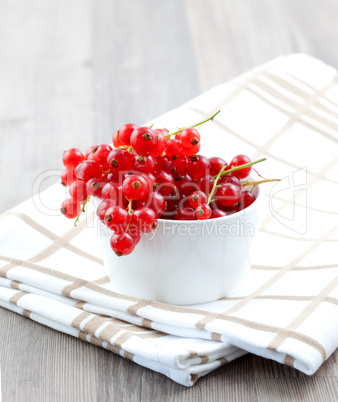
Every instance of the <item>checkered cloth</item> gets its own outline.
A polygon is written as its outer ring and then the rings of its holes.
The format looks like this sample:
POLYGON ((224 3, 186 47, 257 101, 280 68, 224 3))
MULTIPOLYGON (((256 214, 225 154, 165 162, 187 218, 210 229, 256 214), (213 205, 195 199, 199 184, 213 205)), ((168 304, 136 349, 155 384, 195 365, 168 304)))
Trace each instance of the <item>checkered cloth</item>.
POLYGON ((178 307, 118 294, 112 291, 101 260, 100 240, 93 223, 93 213, 89 213, 75 229, 73 223, 57 215, 61 201, 66 197, 64 188, 55 186, 2 215, 0 219, 0 305, 40 323, 100 346, 151 369, 164 374, 180 384, 192 386, 198 378, 248 352, 284 363, 308 374, 313 374, 338 346, 338 262, 337 258, 338 216, 338 80, 336 70, 308 56, 298 54, 279 58, 228 83, 220 85, 181 107, 155 120, 154 126, 172 129, 193 123, 222 110, 215 120, 201 127, 202 154, 223 156, 227 161, 240 152, 255 158, 266 156, 270 160, 256 167, 263 176, 284 178, 280 183, 261 186, 265 194, 260 228, 253 248, 252 269, 243 288, 231 297, 198 306, 178 307))

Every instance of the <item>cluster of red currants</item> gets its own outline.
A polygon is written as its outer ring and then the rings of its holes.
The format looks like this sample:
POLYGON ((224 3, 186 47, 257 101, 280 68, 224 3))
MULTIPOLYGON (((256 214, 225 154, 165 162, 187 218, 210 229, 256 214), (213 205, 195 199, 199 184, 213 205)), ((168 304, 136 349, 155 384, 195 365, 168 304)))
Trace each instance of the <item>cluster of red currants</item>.
POLYGON ((63 153, 63 162, 66 168, 62 173, 62 183, 69 187, 70 197, 62 203, 61 212, 68 218, 78 218, 91 196, 102 199, 97 210, 98 218, 114 232, 111 238, 111 247, 118 256, 130 254, 140 240, 141 233, 149 233, 157 227, 157 219, 200 220, 222 217, 239 211, 251 205, 255 200, 254 193, 244 190, 249 182, 242 181, 250 175, 251 166, 259 161, 251 162, 247 156, 239 155, 233 158, 229 164, 220 157, 207 158, 198 154, 200 147, 200 133, 194 128, 205 121, 188 128, 183 129, 171 134, 165 129, 153 129, 149 127, 139 127, 133 124, 126 124, 113 134, 113 148, 106 144, 90 147, 84 155, 77 149, 73 148, 63 153))

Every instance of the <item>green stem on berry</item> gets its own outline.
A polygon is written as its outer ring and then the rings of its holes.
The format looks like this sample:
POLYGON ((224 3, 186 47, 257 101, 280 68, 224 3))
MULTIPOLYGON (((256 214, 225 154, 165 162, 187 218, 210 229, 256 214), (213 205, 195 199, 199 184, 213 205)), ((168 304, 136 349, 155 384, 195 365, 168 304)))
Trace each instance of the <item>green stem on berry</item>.
MULTIPOLYGON (((249 167, 253 165, 261 162, 266 160, 266 158, 262 158, 262 159, 257 160, 249 163, 234 167, 228 170, 222 172, 221 177, 225 176, 226 175, 235 171, 241 170, 241 169, 249 167)), ((216 175, 212 177, 215 179, 216 179, 218 175, 216 175)))
POLYGON ((81 215, 81 214, 85 212, 85 207, 91 197, 90 194, 84 202, 83 202, 81 210, 79 214, 74 222, 74 226, 77 226, 78 221, 79 223, 79 219, 81 215))
POLYGON ((172 136, 181 132, 186 128, 193 128, 203 124, 214 119, 216 115, 220 113, 221 110, 219 110, 212 116, 205 120, 188 127, 182 128, 172 133, 167 134, 165 137, 166 138, 170 138, 172 136))
POLYGON ((216 200, 212 199, 212 198, 217 187, 219 187, 218 184, 219 179, 220 179, 222 174, 224 171, 225 167, 227 167, 226 163, 225 165, 222 165, 222 167, 219 172, 214 178, 214 183, 211 191, 208 197, 208 204, 216 200))

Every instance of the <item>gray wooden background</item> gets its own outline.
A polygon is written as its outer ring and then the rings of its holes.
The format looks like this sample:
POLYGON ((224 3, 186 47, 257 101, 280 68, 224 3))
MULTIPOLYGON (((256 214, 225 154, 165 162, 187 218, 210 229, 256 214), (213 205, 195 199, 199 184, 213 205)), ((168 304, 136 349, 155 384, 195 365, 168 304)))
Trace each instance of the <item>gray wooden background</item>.
MULTIPOLYGON (((33 180, 43 171, 61 167, 62 150, 75 146, 85 149, 91 144, 110 142, 113 131, 125 122, 140 124, 177 106, 211 87, 281 54, 296 52, 309 53, 338 68, 338 0, 133 0, 60 0, 56 1, 34 0, 0 0, 0 213, 31 196, 33 180)), ((192 389, 187 389, 160 375, 96 347, 39 325, 1 308, 0 313, 0 363, 3 401, 146 401, 150 400, 191 401, 214 400, 259 401, 338 401, 338 353, 331 357, 313 377, 308 377, 294 370, 252 355, 243 357, 200 380, 192 389)))

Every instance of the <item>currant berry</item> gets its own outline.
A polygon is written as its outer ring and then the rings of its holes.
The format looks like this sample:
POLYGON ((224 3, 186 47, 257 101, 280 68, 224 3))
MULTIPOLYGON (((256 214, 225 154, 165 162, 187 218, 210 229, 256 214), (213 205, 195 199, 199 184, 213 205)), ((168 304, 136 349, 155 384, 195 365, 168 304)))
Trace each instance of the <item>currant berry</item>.
POLYGON ((213 176, 217 175, 220 171, 224 165, 228 166, 227 162, 223 159, 219 157, 211 157, 213 158, 209 158, 210 166, 210 175, 213 176))
POLYGON ((63 163, 67 169, 75 169, 77 165, 83 161, 84 160, 84 156, 79 150, 75 148, 71 148, 63 153, 63 163))
POLYGON ((195 215, 198 220, 206 220, 210 218, 212 214, 212 211, 209 205, 207 204, 201 204, 195 211, 195 215))
POLYGON ((172 162, 167 155, 159 155, 155 160, 155 172, 162 172, 160 171, 170 172, 171 170, 171 164, 172 162))
POLYGON ((251 205, 256 199, 255 195, 252 192, 248 191, 243 191, 241 194, 240 203, 239 201, 240 207, 240 209, 244 209, 251 205))
POLYGON ((230 183, 226 183, 219 188, 216 194, 216 197, 219 203, 226 207, 231 206, 239 202, 241 195, 241 193, 240 188, 230 183))
POLYGON ((164 171, 162 171, 156 175, 156 180, 154 184, 157 191, 161 194, 165 196, 165 195, 169 195, 175 188, 175 182, 174 177, 170 174, 164 171))
POLYGON ((232 173, 230 173, 226 175, 220 178, 220 179, 218 182, 219 185, 227 184, 228 183, 232 184, 236 186, 240 189, 242 188, 242 185, 239 179, 231 174, 232 173))
POLYGON ((107 212, 108 209, 115 206, 116 205, 116 201, 112 199, 106 199, 102 201, 101 201, 98 207, 97 211, 97 215, 102 222, 105 223, 105 216, 107 212))
POLYGON ((97 145, 93 145, 89 147, 86 152, 84 156, 84 157, 87 161, 89 155, 93 152, 93 149, 98 147, 97 145))
POLYGON ((126 146, 130 146, 130 138, 133 131, 138 128, 138 126, 134 124, 128 123, 129 124, 125 124, 118 130, 119 134, 119 139, 122 144, 126 146))
POLYGON ((69 188, 69 192, 72 198, 77 201, 81 203, 85 201, 87 199, 88 193, 87 195, 86 183, 85 183, 82 181, 74 181, 69 188))
POLYGON ((107 167, 107 158, 109 154, 112 150, 111 146, 110 146, 106 144, 104 144, 97 146, 93 147, 87 158, 89 160, 93 160, 105 168, 107 167))
POLYGON ((138 220, 138 224, 139 228, 142 233, 149 233, 154 229, 156 229, 157 225, 157 220, 155 212, 150 208, 143 208, 135 211, 134 214, 137 218, 138 220))
POLYGON ((123 146, 123 144, 120 139, 119 130, 118 130, 114 132, 112 139, 113 144, 115 148, 118 148, 123 146))
POLYGON ((67 218, 71 219, 76 218, 79 214, 81 210, 81 207, 79 202, 71 198, 64 200, 63 202, 60 209, 62 214, 67 218))
POLYGON ((219 218, 222 217, 227 216, 226 212, 222 211, 224 210, 217 209, 216 209, 212 210, 212 212, 211 219, 215 218, 219 218))
POLYGON ((70 186, 76 179, 75 173, 73 169, 65 169, 61 174, 61 184, 63 184, 65 186, 70 186))
POLYGON ((192 181, 191 177, 186 173, 181 173, 183 174, 178 174, 174 175, 175 182, 175 186, 177 187, 179 194, 180 198, 188 197, 189 196, 195 191, 199 190, 199 189, 196 183, 192 181))
POLYGON ((190 157, 188 165, 188 172, 191 177, 196 180, 197 179, 201 178, 201 177, 209 174, 210 164, 209 160, 205 157, 201 155, 195 155, 191 157, 190 157))
POLYGON ((124 209, 118 206, 113 206, 106 210, 105 218, 104 220, 109 229, 113 230, 116 233, 123 233, 126 229, 128 223, 129 217, 129 216, 128 212, 124 209))
MULTIPOLYGON (((244 155, 238 155, 234 157, 230 163, 231 168, 232 167, 237 167, 251 162, 250 158, 248 156, 244 155)), ((249 176, 249 175, 251 171, 251 166, 249 166, 249 167, 241 169, 237 171, 232 172, 233 175, 239 179, 243 179, 249 176)))
POLYGON ((153 153, 155 149, 156 145, 156 138, 157 140, 156 134, 154 130, 148 127, 139 127, 134 130, 130 138, 131 145, 135 150, 139 154, 147 156, 153 153))
POLYGON ((135 157, 134 166, 134 172, 150 173, 154 173, 155 171, 155 162, 152 156, 148 156, 138 155, 135 157))
POLYGON ((191 156, 197 155, 200 150, 200 142, 199 144, 190 148, 183 147, 182 152, 182 154, 188 157, 191 156))
POLYGON ((203 204, 206 204, 208 199, 208 198, 204 192, 200 191, 196 191, 192 193, 189 198, 189 202, 192 208, 196 209, 203 204))
POLYGON ((107 162, 110 166, 111 171, 115 177, 118 177, 119 172, 123 172, 133 170, 134 158, 133 154, 129 153, 126 149, 117 148, 112 150, 109 154, 107 158, 107 162))
POLYGON ((75 174, 78 179, 83 181, 86 182, 91 179, 93 178, 97 179, 101 179, 102 175, 102 167, 94 161, 86 160, 85 160, 77 166, 75 170, 75 174))
POLYGON ((122 189, 125 196, 130 200, 138 200, 142 198, 147 195, 149 191, 149 187, 147 181, 140 175, 132 174, 125 179, 122 185, 122 189))
POLYGON ((194 220, 196 219, 195 215, 195 211, 193 208, 189 207, 181 207, 183 208, 179 208, 175 217, 176 220, 194 220))
POLYGON ((166 147, 166 141, 165 136, 168 132, 168 130, 164 129, 155 129, 155 135, 156 141, 154 149, 151 155, 154 157, 158 157, 157 156, 162 154, 164 151, 166 147))
POLYGON ((200 135, 198 131, 196 129, 192 128, 186 128, 181 132, 180 139, 181 142, 184 147, 190 149, 196 146, 200 143, 200 135))
POLYGON ((117 256, 123 256, 128 255, 134 250, 135 246, 135 241, 131 235, 127 233, 122 233, 120 234, 116 234, 112 235, 110 242, 111 247, 117 256))
POLYGON ((104 182, 94 178, 87 181, 86 188, 89 195, 101 198, 103 187, 107 184, 104 182))
POLYGON ((176 159, 172 161, 171 166, 172 172, 175 173, 184 173, 186 170, 187 172, 188 164, 188 160, 186 156, 182 155, 181 155, 176 158, 176 159))
POLYGON ((167 155, 173 160, 177 159, 182 153, 183 148, 181 142, 176 139, 171 139, 169 140, 168 141, 165 150, 166 155, 167 155))
POLYGON ((118 203, 120 204, 122 193, 122 186, 121 186, 116 182, 109 182, 105 184, 102 190, 102 194, 101 194, 103 199, 110 199, 114 200, 118 203))
POLYGON ((202 191, 206 194, 208 195, 211 191, 213 187, 214 183, 214 180, 212 176, 210 175, 205 175, 207 176, 203 176, 196 181, 196 183, 200 191, 202 191))

